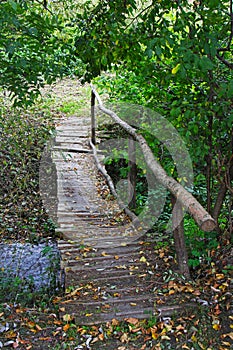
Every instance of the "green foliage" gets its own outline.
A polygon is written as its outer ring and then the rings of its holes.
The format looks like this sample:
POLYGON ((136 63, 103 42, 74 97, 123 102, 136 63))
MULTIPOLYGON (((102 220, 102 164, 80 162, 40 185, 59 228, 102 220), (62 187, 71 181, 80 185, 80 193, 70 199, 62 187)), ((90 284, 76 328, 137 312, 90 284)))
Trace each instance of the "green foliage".
POLYGON ((44 86, 45 82, 52 83, 57 78, 74 72, 78 73, 78 67, 82 70, 80 62, 75 57, 71 58, 73 50, 72 45, 73 41, 71 31, 65 29, 65 17, 53 10, 50 11, 42 6, 41 2, 20 0, 16 1, 12 0, 8 0, 0 3, 0 29, 1 33, 0 42, 0 85, 6 90, 10 91, 15 106, 28 105, 35 101, 38 96, 40 91, 40 87, 44 86))
POLYGON ((11 274, 8 272, 1 270, 0 271, 0 302, 21 302, 23 301, 27 303, 29 302, 30 304, 32 296, 31 291, 33 287, 33 281, 26 281, 23 279, 11 274), (7 272, 7 277, 6 275, 7 272))
POLYGON ((35 110, 17 113, 9 110, 5 108, 0 115, 0 131, 1 145, 0 156, 1 160, 0 175, 0 231, 5 239, 13 238, 18 240, 23 238, 32 241, 37 241, 42 236, 51 236, 54 231, 54 225, 48 218, 42 206, 39 190, 39 170, 40 160, 46 141, 50 138, 54 126, 51 118, 46 111, 38 111, 38 105, 35 110))
MULTIPOLYGON (((55 287, 57 287, 54 280, 54 285, 52 285, 52 280, 49 288, 42 288, 36 291, 34 283, 33 278, 26 278, 17 276, 17 271, 15 271, 0 269, 0 304, 8 302, 9 303, 21 304, 23 306, 27 306, 27 307, 48 305, 50 303, 50 299, 55 292, 55 287)), ((53 272, 54 271, 50 271, 52 276, 53 272)))
POLYGON ((216 249, 218 245, 217 232, 206 233, 200 230, 195 222, 192 218, 186 216, 184 220, 184 225, 186 240, 187 247, 189 251, 189 267, 195 268, 199 266, 204 263, 210 263, 212 258, 211 257, 211 251, 216 249))
MULTIPOLYGON (((232 176, 228 173, 232 164, 232 86, 233 74, 232 37, 233 31, 230 21, 232 11, 229 1, 213 2, 189 2, 185 1, 173 2, 164 0, 149 4, 147 8, 140 7, 130 21, 125 17, 114 32, 109 40, 113 43, 127 37, 123 44, 128 46, 126 55, 123 45, 122 51, 117 50, 116 45, 110 45, 111 49, 105 53, 108 57, 115 56, 111 63, 116 63, 114 69, 96 80, 98 87, 109 94, 112 101, 124 101, 150 107, 163 115, 175 126, 188 148, 193 163, 195 179, 194 188, 194 193, 203 205, 210 204, 209 210, 213 210, 220 186, 228 178, 227 186, 232 188, 232 176), (123 34, 118 36, 117 31, 124 24, 123 34)), ((166 152, 164 160, 160 157, 158 143, 145 134, 150 145, 169 174, 176 177, 176 171, 166 152)), ((225 202, 221 203, 222 209, 228 217, 227 208, 229 201, 225 196, 225 202)), ((106 13, 104 24, 108 22, 109 9, 106 13)), ((107 40, 103 32, 97 34, 107 40)), ((97 56, 98 48, 97 44, 95 55, 97 56)), ((133 2, 129 2, 129 9, 133 2)), ((99 30, 97 25, 94 30, 99 30)))

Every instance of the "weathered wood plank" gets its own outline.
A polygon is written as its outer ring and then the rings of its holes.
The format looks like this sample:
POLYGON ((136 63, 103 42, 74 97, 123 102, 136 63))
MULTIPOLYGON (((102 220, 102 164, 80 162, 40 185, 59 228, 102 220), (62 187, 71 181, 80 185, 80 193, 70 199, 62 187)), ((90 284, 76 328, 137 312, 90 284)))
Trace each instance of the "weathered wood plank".
POLYGON ((160 274, 156 275, 156 262, 157 258, 152 245, 143 247, 140 241, 141 235, 133 226, 126 215, 123 215, 117 201, 107 201, 100 196, 98 184, 100 180, 93 156, 89 153, 88 138, 91 130, 81 126, 86 125, 86 118, 79 118, 73 117, 63 122, 57 127, 59 132, 56 138, 56 143, 53 150, 53 160, 56 165, 57 173, 57 191, 58 201, 57 220, 58 226, 56 230, 63 236, 58 242, 62 260, 61 266, 65 273, 65 288, 72 286, 78 290, 71 295, 65 295, 60 304, 60 315, 68 314, 72 315, 77 323, 88 325, 105 323, 115 318, 122 320, 128 317, 143 318, 149 318, 154 315, 171 315, 175 311, 179 312, 184 306, 180 305, 160 305, 162 296, 153 292, 153 285, 161 287, 160 274), (122 220, 118 222, 114 219, 119 220, 119 212, 122 220))

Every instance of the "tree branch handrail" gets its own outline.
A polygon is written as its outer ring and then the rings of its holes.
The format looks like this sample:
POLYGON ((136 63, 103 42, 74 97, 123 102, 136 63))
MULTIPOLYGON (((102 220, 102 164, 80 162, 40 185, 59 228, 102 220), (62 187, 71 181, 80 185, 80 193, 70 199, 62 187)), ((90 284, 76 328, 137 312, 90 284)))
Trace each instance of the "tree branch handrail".
POLYGON ((92 91, 91 96, 91 119, 92 123, 91 130, 91 140, 94 145, 96 144, 96 137, 95 133, 96 131, 95 108, 95 98, 98 102, 98 106, 100 110, 104 113, 108 115, 130 135, 137 141, 141 149, 148 167, 150 168, 157 180, 173 194, 173 195, 183 206, 192 216, 200 228, 204 231, 208 232, 213 231, 216 226, 216 222, 211 216, 193 196, 191 193, 190 193, 180 184, 173 178, 167 175, 165 171, 155 158, 152 151, 148 145, 144 137, 139 133, 135 129, 120 118, 118 116, 116 113, 108 109, 104 106, 100 97, 98 93, 92 85, 91 87, 92 91))

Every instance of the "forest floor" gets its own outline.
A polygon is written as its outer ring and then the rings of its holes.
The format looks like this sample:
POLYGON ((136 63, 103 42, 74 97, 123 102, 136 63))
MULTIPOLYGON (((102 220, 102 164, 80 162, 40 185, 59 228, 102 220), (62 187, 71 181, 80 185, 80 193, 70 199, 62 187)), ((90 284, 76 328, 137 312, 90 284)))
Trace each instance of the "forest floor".
MULTIPOLYGON (((59 307, 61 300, 68 302, 72 289, 60 291, 55 295, 46 291, 38 293, 18 293, 20 281, 15 277, 10 287, 11 295, 9 299, 9 285, 5 284, 0 271, 0 348, 29 349, 91 349, 126 350, 167 349, 227 350, 232 349, 233 338, 232 261, 233 248, 228 240, 220 241, 217 247, 213 247, 208 253, 208 258, 192 270, 192 281, 186 281, 178 274, 172 239, 161 234, 159 241, 155 239, 150 245, 159 258, 156 262, 156 273, 161 283, 160 288, 153 289, 153 282, 150 287, 153 293, 161 295, 161 300, 173 299, 175 304, 179 304, 181 295, 185 294, 186 302, 197 305, 168 317, 154 316, 147 320, 142 320, 132 317, 120 322, 116 319, 101 325, 85 326, 76 324, 71 315, 59 316, 59 307)), ((45 142, 52 135, 56 121, 69 115, 89 113, 89 86, 82 87, 76 80, 68 79, 57 84, 52 91, 49 87, 43 91, 43 99, 28 111, 12 111, 4 99, 0 97, 0 106, 2 114, 0 122, 1 143, 0 152, 1 165, 0 172, 0 226, 1 242, 27 242, 36 243, 51 238, 56 239, 53 224, 42 207, 39 190, 39 163, 45 142)), ((80 247, 80 257, 86 258, 89 252, 89 247, 80 247)), ((147 234, 142 239, 142 251, 147 248, 147 234)), ((151 272, 155 265, 147 268, 148 278, 151 278, 151 272)), ((91 286, 79 286, 90 290, 91 286)))

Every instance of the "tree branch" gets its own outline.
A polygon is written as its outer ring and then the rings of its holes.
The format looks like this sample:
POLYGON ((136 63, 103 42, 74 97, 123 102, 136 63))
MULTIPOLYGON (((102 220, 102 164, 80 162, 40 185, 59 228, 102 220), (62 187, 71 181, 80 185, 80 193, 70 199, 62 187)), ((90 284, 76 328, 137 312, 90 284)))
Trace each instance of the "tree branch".
POLYGON ((129 28, 136 19, 138 18, 145 12, 152 7, 153 7, 153 3, 152 3, 149 5, 144 9, 137 14, 126 27, 125 30, 129 28))
POLYGON ((230 0, 230 14, 229 12, 230 20, 230 35, 228 41, 228 43, 226 47, 221 47, 217 49, 217 53, 216 55, 218 59, 228 67, 228 68, 233 69, 233 63, 229 62, 228 60, 224 58, 224 52, 229 52, 230 50, 231 45, 233 38, 233 0, 230 0), (223 54, 221 55, 218 53, 222 52, 223 54))

